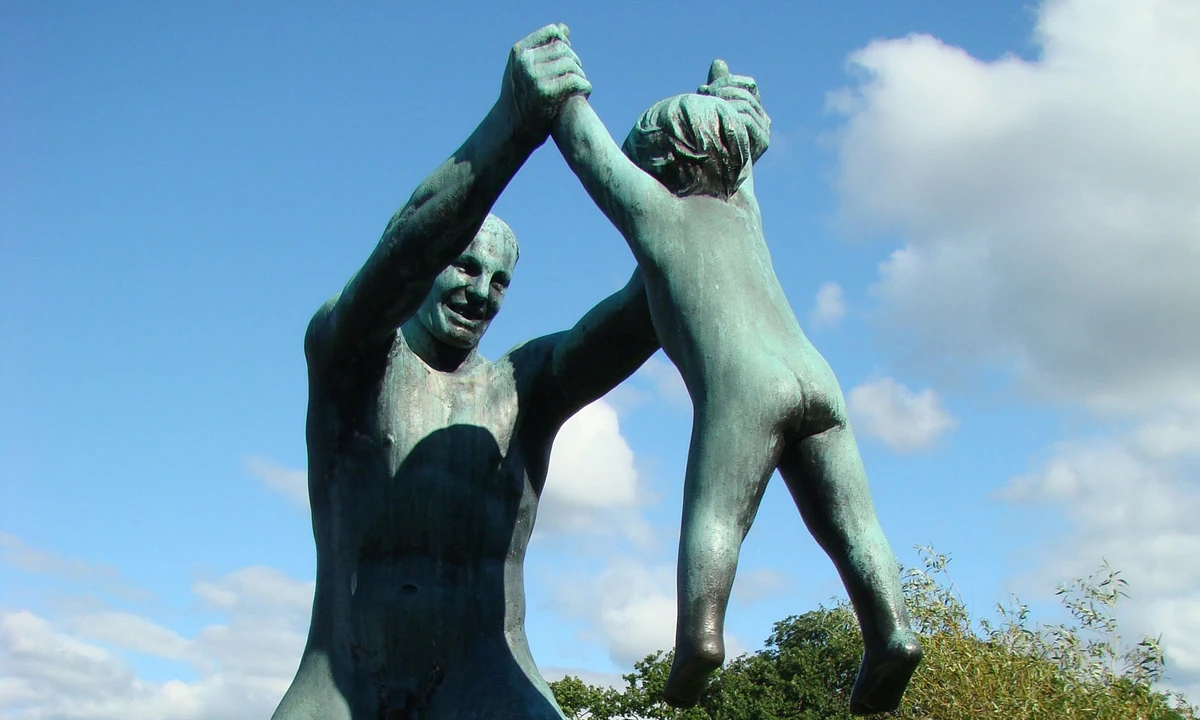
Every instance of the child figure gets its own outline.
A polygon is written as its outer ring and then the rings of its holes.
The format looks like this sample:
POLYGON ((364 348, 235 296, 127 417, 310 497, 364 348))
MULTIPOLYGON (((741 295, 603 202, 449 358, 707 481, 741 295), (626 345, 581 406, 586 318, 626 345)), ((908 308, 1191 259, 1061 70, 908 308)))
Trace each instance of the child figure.
POLYGON ((569 99, 552 130, 557 146, 594 201, 623 235, 641 267, 653 323, 664 350, 679 370, 694 403, 694 419, 686 473, 677 577, 678 611, 675 657, 664 695, 670 704, 683 708, 696 704, 709 676, 724 660, 723 624, 741 546, 773 471, 778 468, 810 532, 836 565, 859 619, 865 650, 849 708, 858 715, 895 709, 922 654, 904 605, 897 562, 877 520, 860 455, 847 416, 844 398, 833 372, 802 331, 773 270, 753 189, 752 164, 766 147, 768 122, 751 79, 730 75, 723 61, 714 61, 704 93, 681 95, 658 102, 644 114, 619 150, 584 96, 569 99))

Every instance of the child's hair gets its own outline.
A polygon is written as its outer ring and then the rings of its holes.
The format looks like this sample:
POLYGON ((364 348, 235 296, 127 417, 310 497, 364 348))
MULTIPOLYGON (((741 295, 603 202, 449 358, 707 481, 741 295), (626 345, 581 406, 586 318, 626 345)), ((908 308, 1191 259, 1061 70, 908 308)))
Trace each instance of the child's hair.
POLYGON ((636 165, 656 179, 677 196, 704 195, 726 199, 732 196, 745 179, 752 161, 749 137, 743 120, 728 102, 718 97, 695 94, 684 94, 665 99, 655 104, 643 114, 624 142, 622 150, 636 165))

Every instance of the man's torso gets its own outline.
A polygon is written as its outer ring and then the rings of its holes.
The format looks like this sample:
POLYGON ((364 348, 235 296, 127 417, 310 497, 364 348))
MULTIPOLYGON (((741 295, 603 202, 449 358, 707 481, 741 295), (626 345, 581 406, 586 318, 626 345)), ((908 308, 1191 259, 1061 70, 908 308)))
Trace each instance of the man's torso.
MULTIPOLYGON (((361 683, 413 682, 447 668, 487 667, 528 654, 524 632, 523 557, 532 528, 554 429, 538 427, 538 418, 522 410, 536 389, 537 352, 516 350, 494 365, 482 359, 452 374, 429 369, 398 334, 386 355, 369 356, 327 374, 310 391, 309 441, 312 507, 318 550, 317 602, 327 618, 331 660, 361 683)), ((365 696, 379 690, 363 686, 365 696)))

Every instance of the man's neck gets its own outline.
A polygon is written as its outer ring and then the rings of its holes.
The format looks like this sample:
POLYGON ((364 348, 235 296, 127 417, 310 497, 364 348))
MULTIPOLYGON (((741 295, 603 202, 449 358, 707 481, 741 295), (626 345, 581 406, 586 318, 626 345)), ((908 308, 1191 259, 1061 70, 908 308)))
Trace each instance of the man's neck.
POLYGON ((478 357, 477 348, 460 348, 449 345, 434 338, 415 315, 401 326, 401 331, 408 346, 424 363, 433 369, 442 372, 452 373, 462 368, 473 364, 478 357))

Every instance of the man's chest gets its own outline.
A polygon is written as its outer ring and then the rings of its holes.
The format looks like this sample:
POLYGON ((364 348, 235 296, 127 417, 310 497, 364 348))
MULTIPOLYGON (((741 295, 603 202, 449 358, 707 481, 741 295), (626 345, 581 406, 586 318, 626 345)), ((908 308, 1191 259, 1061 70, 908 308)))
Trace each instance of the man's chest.
POLYGON ((383 376, 376 408, 377 431, 380 439, 398 459, 408 457, 423 443, 435 442, 447 452, 496 454, 500 458, 507 458, 519 428, 520 416, 519 390, 510 370, 505 364, 489 365, 455 373, 437 373, 409 353, 394 357, 383 376))
POLYGON ((451 557, 498 554, 502 556, 521 517, 528 515, 536 501, 529 485, 521 443, 513 441, 520 429, 518 391, 511 374, 501 366, 486 366, 474 372, 455 375, 433 372, 417 359, 393 359, 371 389, 371 396, 360 412, 342 416, 332 478, 341 499, 333 512, 350 517, 357 536, 371 539, 359 555, 387 557, 414 553, 451 557))

